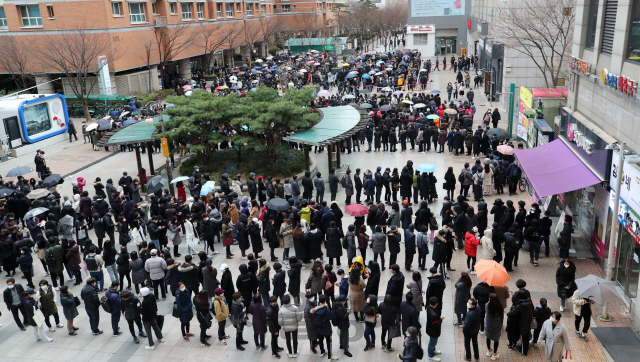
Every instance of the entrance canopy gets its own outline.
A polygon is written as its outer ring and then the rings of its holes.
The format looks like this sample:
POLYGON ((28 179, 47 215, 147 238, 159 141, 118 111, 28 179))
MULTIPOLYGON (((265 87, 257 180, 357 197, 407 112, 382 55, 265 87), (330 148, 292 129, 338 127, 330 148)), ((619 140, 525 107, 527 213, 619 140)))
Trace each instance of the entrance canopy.
POLYGON ((588 168, 560 138, 547 144, 535 148, 516 150, 515 154, 519 162, 522 170, 527 176, 529 183, 536 192, 539 197, 543 197, 576 190, 591 186, 603 181, 588 168))
POLYGON ((363 109, 356 105, 343 106, 322 108, 317 110, 321 117, 319 122, 311 128, 284 138, 287 141, 316 146, 321 146, 338 142, 349 137, 361 129, 365 127, 369 119, 368 113, 363 109))
MULTIPOLYGON (((153 125, 147 125, 144 120, 142 120, 123 128, 119 130, 109 138, 107 144, 110 145, 129 144, 149 142, 155 141, 155 137, 156 129, 155 125, 159 123, 159 117, 153 117, 154 123, 153 125)), ((164 121, 168 121, 171 118, 167 115, 163 115, 164 121)))

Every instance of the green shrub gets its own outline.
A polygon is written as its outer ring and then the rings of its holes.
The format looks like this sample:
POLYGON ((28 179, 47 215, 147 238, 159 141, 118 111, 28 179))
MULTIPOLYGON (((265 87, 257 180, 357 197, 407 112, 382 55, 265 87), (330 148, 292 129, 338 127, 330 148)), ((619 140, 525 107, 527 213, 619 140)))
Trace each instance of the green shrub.
POLYGON ((211 81, 217 79, 217 75, 216 75, 210 74, 212 75, 205 75, 202 77, 206 80, 211 81))

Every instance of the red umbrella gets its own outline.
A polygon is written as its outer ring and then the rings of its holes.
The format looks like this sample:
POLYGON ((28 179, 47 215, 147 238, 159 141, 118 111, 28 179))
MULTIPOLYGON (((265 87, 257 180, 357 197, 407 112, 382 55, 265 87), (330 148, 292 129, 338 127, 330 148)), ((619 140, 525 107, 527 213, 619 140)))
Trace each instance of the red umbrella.
POLYGON ((360 216, 364 216, 368 214, 368 208, 365 206, 361 204, 350 204, 345 207, 345 213, 352 216, 356 217, 360 216))

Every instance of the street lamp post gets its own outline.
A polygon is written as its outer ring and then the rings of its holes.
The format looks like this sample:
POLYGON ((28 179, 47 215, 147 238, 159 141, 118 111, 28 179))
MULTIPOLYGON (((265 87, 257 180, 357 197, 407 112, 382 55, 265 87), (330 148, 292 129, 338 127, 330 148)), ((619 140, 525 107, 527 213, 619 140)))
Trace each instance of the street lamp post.
MULTIPOLYGON (((173 184, 171 184, 172 178, 172 166, 170 157, 167 156, 166 159, 165 169, 167 174, 169 188, 171 195, 175 195, 174 192, 173 184)), ((159 114, 159 119, 162 131, 162 138, 164 139, 166 138, 165 134, 165 130, 163 116, 162 112, 164 111, 160 107, 159 114)), ((153 118, 147 118, 144 122, 148 125, 153 125, 153 118)))
MULTIPOLYGON (((620 192, 623 181, 622 173, 626 144, 625 142, 621 142, 619 148, 619 157, 617 167, 617 173, 616 182, 614 186, 615 198, 612 219, 612 225, 609 240, 609 244, 606 274, 606 280, 611 281, 613 276, 613 267, 615 255, 616 237, 618 232, 619 224, 617 218, 620 205, 620 192)), ((602 314, 600 319, 605 321, 612 320, 608 313, 608 303, 603 306, 602 314)))

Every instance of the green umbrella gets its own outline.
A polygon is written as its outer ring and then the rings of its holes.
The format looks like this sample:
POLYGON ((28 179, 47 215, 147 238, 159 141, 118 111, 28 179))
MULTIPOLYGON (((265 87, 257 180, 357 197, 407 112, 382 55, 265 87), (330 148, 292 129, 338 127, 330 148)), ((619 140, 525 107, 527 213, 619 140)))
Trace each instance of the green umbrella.
POLYGON ((370 104, 368 103, 364 103, 359 106, 366 109, 368 109, 374 107, 370 104))

